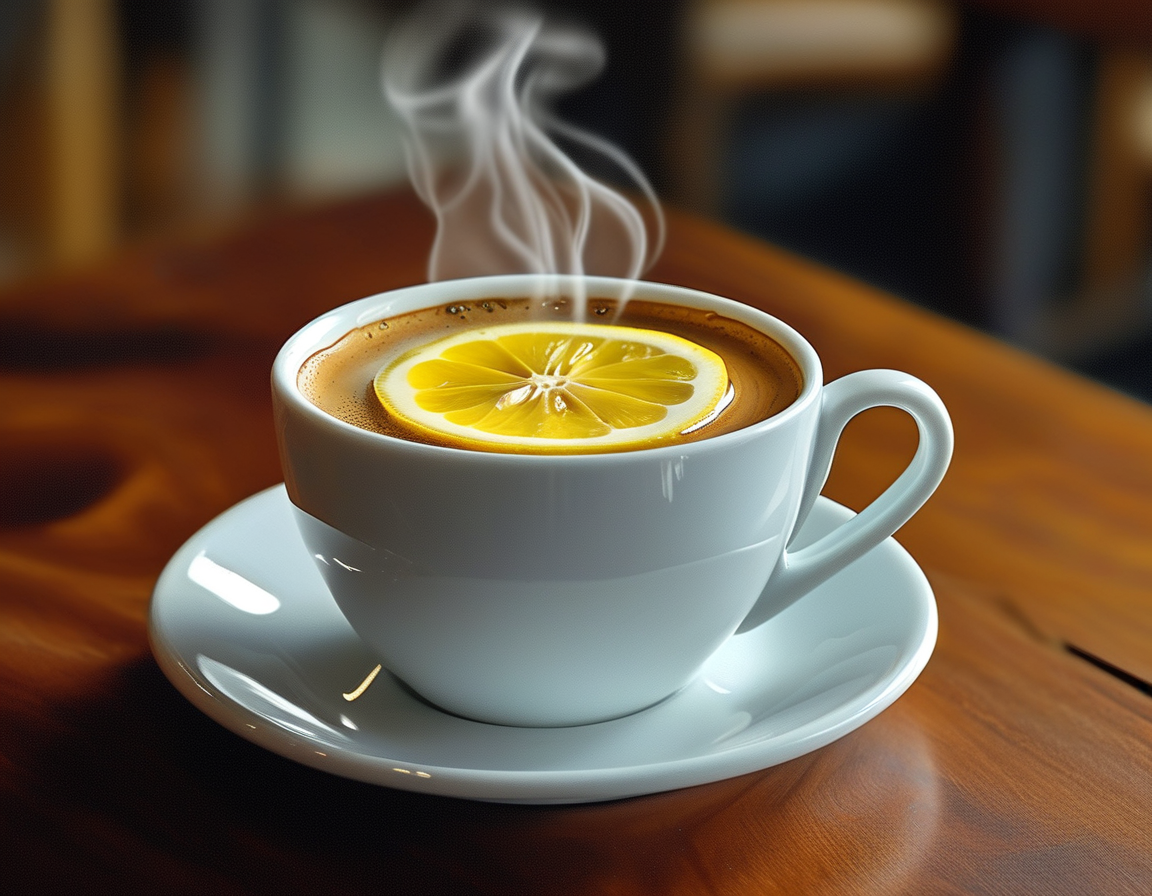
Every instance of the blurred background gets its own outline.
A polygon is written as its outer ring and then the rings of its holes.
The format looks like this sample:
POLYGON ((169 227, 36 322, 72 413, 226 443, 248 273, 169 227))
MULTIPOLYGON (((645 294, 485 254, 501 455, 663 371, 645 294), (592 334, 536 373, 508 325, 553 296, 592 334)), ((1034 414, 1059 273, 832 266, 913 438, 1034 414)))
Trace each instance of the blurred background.
MULTIPOLYGON (((668 203, 715 217, 1152 401, 1152 14, 1147 0, 671 0, 542 3, 543 7, 590 23, 608 44, 609 66, 599 81, 563 106, 565 116, 613 139, 634 155, 668 203)), ((406 181, 401 132, 378 92, 379 53, 390 21, 409 4, 366 0, 0 0, 0 302, 4 285, 92 262, 130 242, 228 229, 256 213, 386 188, 406 181)))

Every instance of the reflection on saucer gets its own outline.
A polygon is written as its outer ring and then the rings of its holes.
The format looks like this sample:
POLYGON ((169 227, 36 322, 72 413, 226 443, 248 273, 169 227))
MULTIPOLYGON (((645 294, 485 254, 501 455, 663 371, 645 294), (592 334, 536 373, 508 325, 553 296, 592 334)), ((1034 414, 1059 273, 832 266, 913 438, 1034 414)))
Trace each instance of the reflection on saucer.
POLYGON ((367 676, 353 691, 342 693, 343 698, 350 703, 362 696, 375 679, 382 669, 381 665, 377 664, 367 676))

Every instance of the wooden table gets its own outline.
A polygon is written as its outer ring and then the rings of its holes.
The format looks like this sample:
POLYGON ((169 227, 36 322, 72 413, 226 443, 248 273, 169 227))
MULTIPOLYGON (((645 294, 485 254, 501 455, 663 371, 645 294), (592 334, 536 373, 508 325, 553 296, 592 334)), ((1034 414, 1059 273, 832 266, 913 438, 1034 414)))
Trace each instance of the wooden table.
MULTIPOLYGON (((433 225, 411 197, 402 193, 261 221, 225 240, 144 248, 101 267, 0 294, 0 713, 0 890, 18 892, 770 893, 1152 893, 1152 410, 838 275, 703 221, 674 215, 667 251, 650 277, 714 291, 764 308, 795 324, 821 351, 829 378, 866 366, 902 367, 935 385, 954 415, 958 451, 938 495, 898 535, 933 583, 940 609, 939 647, 919 681, 881 716, 833 745, 781 766, 720 783, 613 803, 563 808, 500 806, 416 795, 331 777, 271 754, 227 732, 192 708, 161 675, 146 646, 146 618, 152 584, 173 550, 216 513, 279 479, 266 374, 280 341, 322 309, 421 278, 433 225)), ((880 409, 851 423, 825 493, 856 508, 878 493, 911 454, 915 430, 901 414, 880 409)))

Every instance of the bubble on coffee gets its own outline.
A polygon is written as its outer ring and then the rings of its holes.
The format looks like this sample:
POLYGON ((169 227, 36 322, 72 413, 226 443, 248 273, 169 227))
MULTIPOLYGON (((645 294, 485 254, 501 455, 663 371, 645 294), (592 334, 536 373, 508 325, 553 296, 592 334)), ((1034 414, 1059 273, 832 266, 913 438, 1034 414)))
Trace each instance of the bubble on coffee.
MULTIPOLYGON (((530 7, 472 2, 425 2, 392 29, 383 52, 382 78, 384 95, 405 125, 409 173, 416 192, 435 214, 438 226, 428 265, 429 281, 507 273, 598 275, 637 280, 658 256, 664 241, 664 223, 658 200, 643 172, 623 151, 606 140, 561 120, 553 110, 557 99, 597 77, 606 59, 598 36, 579 26, 554 22, 530 7), (639 206, 626 193, 639 197, 639 206)), ((567 311, 577 320, 585 317, 584 296, 577 291, 567 311)), ((550 288, 541 280, 541 299, 550 288)))

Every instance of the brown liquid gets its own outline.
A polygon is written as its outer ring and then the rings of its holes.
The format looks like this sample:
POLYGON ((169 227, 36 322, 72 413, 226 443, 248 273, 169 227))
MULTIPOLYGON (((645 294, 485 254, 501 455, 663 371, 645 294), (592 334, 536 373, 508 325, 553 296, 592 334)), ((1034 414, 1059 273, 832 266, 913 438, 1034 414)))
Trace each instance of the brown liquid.
MULTIPOLYGON (((433 441, 425 436, 417 436, 389 417, 376 397, 371 383, 380 369, 395 356, 424 342, 448 335, 458 328, 537 319, 567 319, 566 308, 544 311, 539 304, 525 299, 493 299, 431 308, 392 317, 353 330, 331 346, 313 355, 302 365, 297 379, 300 390, 312 403, 333 416, 361 428, 412 441, 433 441)), ((803 380, 797 363, 777 342, 752 327, 709 311, 635 299, 614 319, 615 301, 592 299, 588 304, 591 321, 671 332, 712 350, 724 360, 734 391, 734 399, 715 420, 672 441, 695 441, 744 428, 787 408, 800 394, 803 380)))

